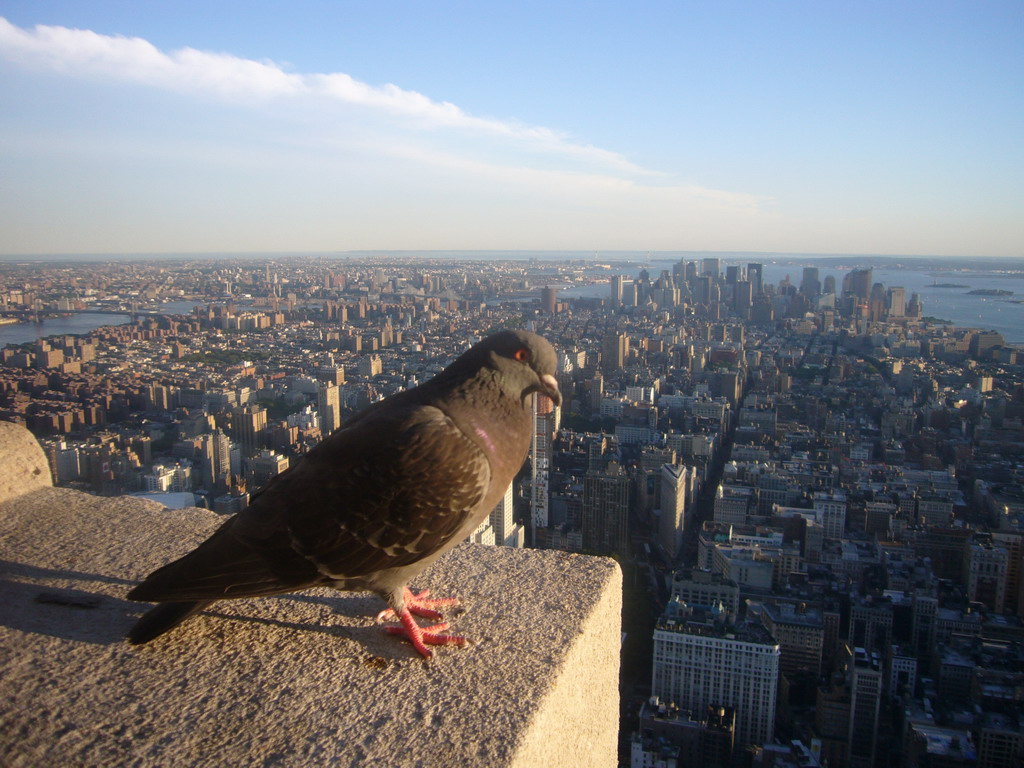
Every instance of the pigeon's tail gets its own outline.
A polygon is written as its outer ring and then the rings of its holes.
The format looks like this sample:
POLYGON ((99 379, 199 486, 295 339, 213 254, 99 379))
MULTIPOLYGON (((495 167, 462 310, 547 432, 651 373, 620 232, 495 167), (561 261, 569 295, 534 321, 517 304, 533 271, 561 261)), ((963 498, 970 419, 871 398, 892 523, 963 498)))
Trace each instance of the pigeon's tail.
POLYGON ((179 624, 194 614, 202 610, 210 604, 212 600, 168 602, 158 604, 142 616, 129 632, 127 638, 133 644, 142 644, 150 641, 179 624))

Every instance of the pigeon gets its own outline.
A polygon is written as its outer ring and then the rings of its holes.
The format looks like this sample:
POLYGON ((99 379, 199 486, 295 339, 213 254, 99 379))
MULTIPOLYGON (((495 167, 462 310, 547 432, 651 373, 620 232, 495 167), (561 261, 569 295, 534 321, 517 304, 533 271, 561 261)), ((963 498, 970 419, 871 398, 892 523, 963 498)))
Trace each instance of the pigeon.
POLYGON ((503 495, 526 459, 534 430, 530 394, 545 395, 560 405, 555 351, 543 337, 520 329, 497 332, 473 346, 433 379, 374 404, 352 418, 254 496, 248 507, 228 520, 192 552, 156 570, 127 594, 130 600, 160 603, 142 616, 127 636, 132 644, 146 643, 220 599, 273 595, 319 586, 375 592, 388 603, 377 619, 399 620, 387 630, 406 638, 424 658, 432 657, 428 645, 465 645, 464 637, 444 634, 446 622, 421 627, 414 617, 444 619, 438 608, 457 603, 457 599, 429 599, 429 592, 413 593, 407 584, 439 557, 474 531, 503 495))

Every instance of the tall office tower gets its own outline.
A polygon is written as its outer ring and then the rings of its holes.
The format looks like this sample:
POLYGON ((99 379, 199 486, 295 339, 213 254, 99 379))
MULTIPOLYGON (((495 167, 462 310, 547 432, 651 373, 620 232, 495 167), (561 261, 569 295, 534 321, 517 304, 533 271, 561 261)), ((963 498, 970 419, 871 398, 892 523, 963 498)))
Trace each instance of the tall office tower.
POLYGON ((753 288, 752 283, 748 280, 741 280, 736 283, 734 291, 734 309, 739 316, 745 319, 749 318, 753 302, 753 288))
POLYGON ((531 445, 531 480, 530 505, 534 536, 538 529, 549 527, 549 477, 554 437, 560 427, 560 408, 555 406, 551 399, 536 393, 533 398, 533 407, 534 430, 531 445))
POLYGON ((684 529, 686 500, 688 493, 689 473, 687 467, 677 464, 663 464, 660 471, 661 491, 661 515, 659 525, 659 540, 670 560, 675 560, 681 548, 684 529))
POLYGON ((323 383, 318 386, 317 399, 317 410, 320 423, 321 433, 324 437, 328 436, 341 425, 340 389, 337 385, 329 383, 323 383))
MULTIPOLYGON (((651 294, 652 288, 649 272, 645 269, 640 271, 638 278, 634 282, 634 287, 637 306, 643 306, 651 294)), ((659 280, 658 284, 660 288, 664 280, 659 280)), ((667 270, 662 272, 663 277, 668 274, 667 270)))
POLYGON ((710 304, 712 292, 712 279, 706 275, 702 275, 696 279, 694 289, 695 298, 697 302, 705 305, 710 304))
POLYGON ((585 477, 582 510, 582 536, 584 549, 605 554, 628 552, 628 517, 630 498, 630 480, 620 465, 614 461, 609 463, 603 473, 588 473, 585 477))
POLYGON ((740 279, 740 267, 737 265, 730 265, 726 267, 726 285, 735 285, 740 279))
POLYGON ((547 286, 542 289, 541 304, 543 311, 550 315, 555 314, 557 306, 557 289, 547 286))
POLYGON ((622 290, 622 304, 626 306, 638 306, 638 283, 635 281, 628 280, 623 281, 622 290))
POLYGON ((677 287, 681 287, 686 281, 686 263, 685 259, 680 259, 680 261, 673 264, 672 271, 672 275, 674 283, 677 287))
POLYGON ((256 455, 262 446, 263 434, 267 425, 267 412, 262 406, 245 405, 232 411, 232 425, 233 435, 241 449, 243 457, 250 457, 256 455))
POLYGON ((228 436, 219 429, 213 433, 200 436, 200 458, 202 473, 202 480, 208 490, 212 492, 219 490, 225 492, 230 484, 231 466, 231 445, 228 436))
POLYGON ((855 269, 845 275, 843 283, 843 292, 851 294, 865 301, 869 299, 872 286, 872 268, 866 269, 855 269))
POLYGON ((707 257, 702 259, 701 270, 701 274, 709 276, 714 280, 717 280, 720 276, 720 259, 716 257, 707 257))
POLYGON ((478 528, 471 535, 470 540, 476 543, 482 543, 494 545, 520 548, 524 546, 523 535, 523 527, 514 523, 514 483, 510 483, 504 495, 497 503, 488 516, 483 520, 478 528))
POLYGON ((623 369, 629 351, 629 337, 625 334, 614 333, 605 335, 602 341, 602 355, 601 368, 607 375, 623 369))
MULTIPOLYGON (((721 286, 716 282, 712 282, 709 289, 709 301, 708 299, 709 306, 714 307, 717 311, 721 298, 721 286)), ((715 316, 717 319, 717 314, 715 316)))
POLYGON ((905 316, 906 307, 906 292, 904 287, 893 286, 888 289, 887 296, 887 315, 892 318, 905 316))
POLYGON ((736 749, 741 752, 745 746, 769 743, 773 737, 780 658, 780 646, 762 625, 753 622, 735 626, 720 605, 710 609, 687 605, 674 598, 669 604, 654 631, 652 693, 662 700, 675 702, 680 708, 701 712, 710 706, 733 707, 736 711, 736 749))
POLYGON ((906 311, 906 316, 914 318, 922 318, 924 309, 923 302, 918 293, 912 293, 906 311))
POLYGON ((696 261, 687 261, 685 265, 684 276, 686 282, 692 285, 698 276, 698 266, 696 261))
POLYGON ((522 527, 514 522, 514 503, 513 484, 510 484, 505 494, 489 515, 489 520, 495 536, 495 543, 500 546, 515 547, 521 548, 524 544, 522 527))
POLYGON ((613 275, 610 280, 611 300, 612 307, 617 307, 621 305, 623 301, 623 289, 624 277, 621 275, 613 275))
POLYGON ((802 277, 800 289, 801 293, 809 298, 815 298, 821 294, 821 285, 819 277, 819 271, 817 267, 804 267, 802 271, 802 277))
POLYGON ((763 265, 760 263, 749 263, 747 266, 747 280, 751 283, 753 296, 763 293, 763 265))
POLYGON ((824 278, 823 285, 823 294, 829 294, 834 295, 836 292, 836 287, 835 278, 833 275, 829 275, 824 278))
POLYGON ((873 768, 874 764, 878 731, 879 708, 882 691, 882 673, 879 653, 872 654, 861 648, 855 648, 849 670, 850 678, 850 715, 848 743, 850 752, 848 764, 850 768, 873 768))

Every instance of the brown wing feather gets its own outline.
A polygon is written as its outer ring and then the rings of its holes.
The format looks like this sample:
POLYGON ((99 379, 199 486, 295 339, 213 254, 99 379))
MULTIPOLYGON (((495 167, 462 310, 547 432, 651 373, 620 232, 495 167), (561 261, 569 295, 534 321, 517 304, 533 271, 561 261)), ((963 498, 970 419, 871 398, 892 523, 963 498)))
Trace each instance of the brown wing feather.
POLYGON ((303 486, 303 502, 289 506, 289 526, 297 549, 331 575, 351 578, 413 563, 445 546, 458 531, 486 494, 491 470, 484 454, 438 409, 424 405, 398 413, 380 413, 334 435, 321 451, 310 453, 308 471, 327 481, 303 486))
POLYGON ((276 594, 330 581, 329 577, 353 578, 416 562, 447 544, 482 500, 488 486, 490 469, 486 458, 436 407, 409 407, 379 410, 334 433, 290 470, 276 477, 248 506, 191 553, 153 573, 128 596, 134 599, 154 601, 208 599, 276 594))

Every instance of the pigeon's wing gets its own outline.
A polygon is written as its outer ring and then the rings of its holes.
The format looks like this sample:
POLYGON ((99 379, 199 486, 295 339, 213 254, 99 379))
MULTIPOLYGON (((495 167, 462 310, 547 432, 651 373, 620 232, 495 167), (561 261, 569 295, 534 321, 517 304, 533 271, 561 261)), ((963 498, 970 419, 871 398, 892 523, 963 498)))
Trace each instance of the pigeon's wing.
POLYGON ((295 484, 304 497, 289 505, 288 523, 295 547, 325 575, 350 578, 411 564, 443 548, 460 531, 489 491, 491 468, 485 455, 440 409, 428 405, 394 411, 382 410, 337 433, 304 460, 302 470, 311 480, 295 484))
POLYGON ((310 561, 297 553, 293 548, 282 520, 276 523, 267 515, 262 516, 261 526, 265 534, 258 548, 245 540, 247 509, 227 521, 208 539, 191 552, 153 572, 127 595, 129 599, 152 602, 205 600, 278 594, 312 586, 323 580, 321 575, 310 561))
POLYGON ((156 571, 128 596, 134 599, 154 601, 211 599, 274 594, 414 563, 449 543, 481 502, 489 487, 490 467, 483 453, 437 408, 408 406, 397 409, 382 409, 334 433, 294 467, 275 477, 245 510, 224 524, 213 536, 188 555, 156 571))

